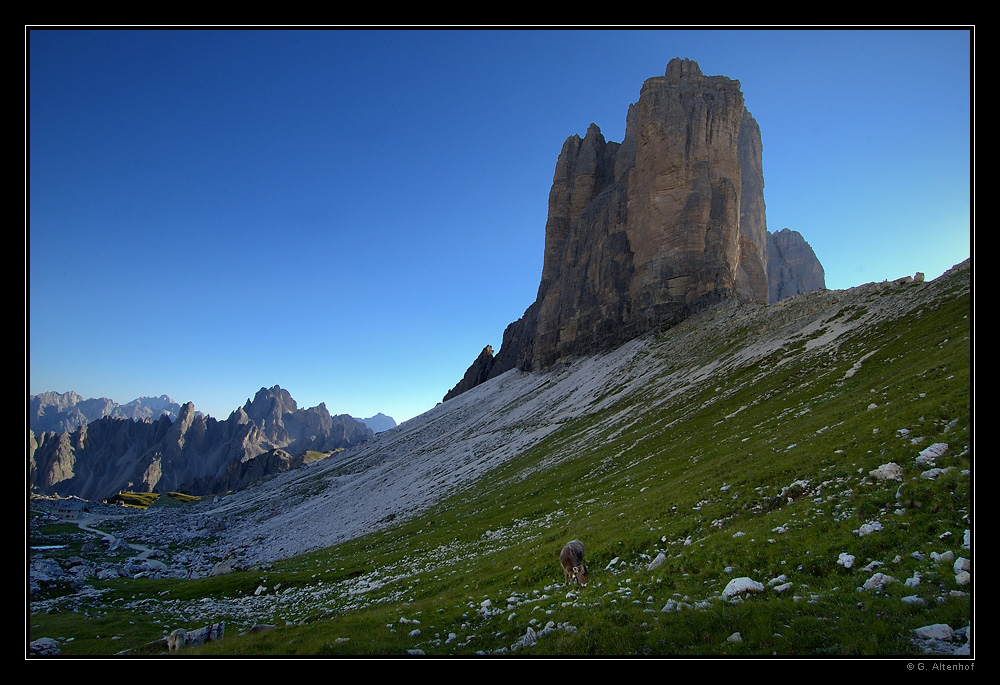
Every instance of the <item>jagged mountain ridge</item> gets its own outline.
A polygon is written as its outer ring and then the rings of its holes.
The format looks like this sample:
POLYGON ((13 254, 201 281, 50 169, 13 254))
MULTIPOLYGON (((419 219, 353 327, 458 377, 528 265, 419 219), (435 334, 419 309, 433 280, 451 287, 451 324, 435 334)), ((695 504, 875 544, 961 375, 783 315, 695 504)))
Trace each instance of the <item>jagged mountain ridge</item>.
POLYGON ((155 397, 140 397, 125 404, 119 404, 107 398, 93 398, 85 399, 74 391, 60 393, 52 391, 29 396, 28 401, 29 428, 37 434, 45 432, 67 432, 107 416, 114 418, 126 418, 138 421, 158 419, 162 415, 166 415, 171 421, 176 420, 181 405, 166 395, 155 397))
POLYGON ((739 80, 704 75, 695 61, 671 59, 663 76, 646 79, 637 102, 629 107, 623 143, 607 142, 596 124, 591 124, 584 137, 569 136, 560 152, 549 197, 543 269, 535 302, 503 332, 502 345, 495 357, 488 345, 456 386, 445 396, 446 400, 512 368, 526 370, 547 368, 560 360, 603 350, 685 317, 726 298, 767 304, 771 290, 786 296, 816 288, 816 278, 796 278, 801 268, 817 273, 822 288, 822 268, 808 244, 800 239, 795 259, 783 260, 767 230, 760 128, 744 104, 739 80))
POLYGON ((238 489, 258 477, 300 466, 304 452, 312 450, 322 452, 354 446, 371 438, 375 432, 348 415, 331 416, 324 403, 309 409, 300 409, 287 391, 277 386, 261 389, 223 422, 195 411, 191 402, 181 406, 175 422, 164 415, 155 421, 142 421, 106 416, 70 431, 35 433, 29 430, 29 477, 32 491, 44 494, 74 495, 87 499, 101 499, 122 490, 159 492, 178 491, 199 495, 238 489))

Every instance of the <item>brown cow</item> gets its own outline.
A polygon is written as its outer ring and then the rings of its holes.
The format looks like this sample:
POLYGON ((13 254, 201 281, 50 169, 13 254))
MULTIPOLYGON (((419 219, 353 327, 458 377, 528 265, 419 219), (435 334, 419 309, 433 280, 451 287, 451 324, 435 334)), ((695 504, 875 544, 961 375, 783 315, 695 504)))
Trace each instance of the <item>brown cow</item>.
POLYGON ((566 545, 562 550, 560 554, 560 561, 564 571, 565 579, 565 583, 569 584, 571 578, 584 587, 588 584, 588 575, 586 567, 584 563, 584 544, 579 540, 573 540, 566 545))

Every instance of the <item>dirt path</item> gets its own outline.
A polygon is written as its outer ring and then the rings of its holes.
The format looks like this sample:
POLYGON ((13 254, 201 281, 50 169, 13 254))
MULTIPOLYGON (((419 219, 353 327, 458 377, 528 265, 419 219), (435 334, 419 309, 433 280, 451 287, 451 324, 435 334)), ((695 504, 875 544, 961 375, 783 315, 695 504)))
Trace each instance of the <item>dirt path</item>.
MULTIPOLYGON (((116 544, 117 538, 111 534, 93 527, 105 519, 116 518, 122 518, 119 516, 108 516, 84 515, 78 521, 78 525, 80 529, 99 535, 108 543, 109 548, 116 544)), ((125 542, 129 547, 139 552, 139 559, 146 559, 151 551, 147 546, 135 544, 125 542)))

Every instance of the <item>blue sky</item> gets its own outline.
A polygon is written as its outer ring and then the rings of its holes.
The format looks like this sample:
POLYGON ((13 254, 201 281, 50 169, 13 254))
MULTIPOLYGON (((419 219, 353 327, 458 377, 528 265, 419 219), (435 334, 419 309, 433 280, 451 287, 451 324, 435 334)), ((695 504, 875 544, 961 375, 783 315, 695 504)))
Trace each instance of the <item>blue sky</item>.
POLYGON ((966 30, 717 30, 146 31, 31 31, 28 40, 27 367, 29 394, 55 390, 125 402, 140 396, 167 394, 221 420, 263 386, 281 385, 305 408, 325 402, 330 412, 366 416, 381 411, 403 421, 435 406, 487 343, 499 348, 503 329, 533 302, 540 277, 548 192, 563 140, 596 122, 608 140, 623 140, 626 112, 646 78, 661 75, 671 57, 694 58, 705 72, 740 79, 747 106, 761 127, 768 228, 801 231, 824 265, 828 287, 840 289, 924 271, 930 279, 971 255, 971 33, 966 30))

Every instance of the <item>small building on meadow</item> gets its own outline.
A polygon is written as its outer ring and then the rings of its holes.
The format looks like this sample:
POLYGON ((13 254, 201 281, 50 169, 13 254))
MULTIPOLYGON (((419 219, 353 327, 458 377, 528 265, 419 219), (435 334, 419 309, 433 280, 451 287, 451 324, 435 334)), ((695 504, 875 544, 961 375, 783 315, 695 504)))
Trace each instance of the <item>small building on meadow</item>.
POLYGON ((71 499, 56 501, 53 505, 51 510, 54 515, 61 519, 71 520, 78 519, 82 513, 89 511, 87 503, 81 500, 71 499))

